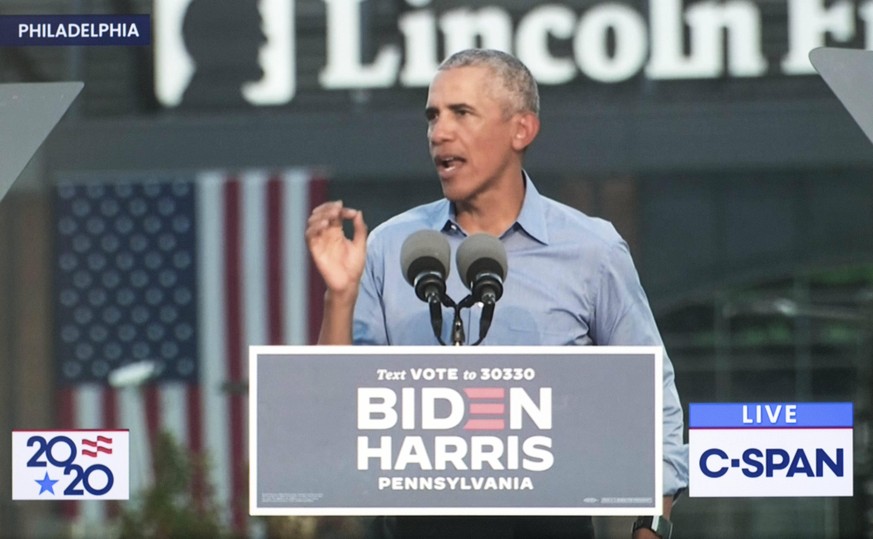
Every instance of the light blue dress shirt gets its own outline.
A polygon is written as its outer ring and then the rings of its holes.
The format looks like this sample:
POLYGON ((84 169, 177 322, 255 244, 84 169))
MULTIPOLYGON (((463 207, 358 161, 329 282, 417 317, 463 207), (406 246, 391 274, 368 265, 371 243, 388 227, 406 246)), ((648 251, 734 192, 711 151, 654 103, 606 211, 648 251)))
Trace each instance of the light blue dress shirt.
MULTIPOLYGON (((529 177, 525 173, 526 193, 520 214, 515 224, 500 237, 507 251, 508 265, 503 297, 497 302, 492 324, 482 345, 631 345, 664 346, 626 244, 610 223, 587 215, 539 194, 529 177)), ((404 239, 421 228, 441 231, 449 241, 453 255, 467 235, 456 222, 453 205, 445 198, 407 211, 377 226, 369 235, 367 260, 355 309, 353 334, 355 344, 384 345, 438 345, 430 324, 429 310, 402 276, 400 252, 404 239)), ((683 442, 683 415, 674 381, 673 366, 665 352, 663 365, 664 473, 664 493, 671 496, 688 484, 687 446, 683 442)), ((481 309, 478 305, 462 311, 467 343, 472 345, 478 338, 481 309)), ((469 293, 453 266, 447 280, 447 292, 457 303, 469 293)), ((443 341, 449 343, 453 310, 444 307, 443 341)))

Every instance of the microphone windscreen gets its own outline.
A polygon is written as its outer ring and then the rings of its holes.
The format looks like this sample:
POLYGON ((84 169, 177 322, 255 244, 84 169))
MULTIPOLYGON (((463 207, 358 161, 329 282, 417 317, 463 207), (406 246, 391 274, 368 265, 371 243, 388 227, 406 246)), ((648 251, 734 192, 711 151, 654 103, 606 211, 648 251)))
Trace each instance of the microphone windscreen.
POLYGON ((451 251, 448 241, 440 232, 433 230, 420 230, 410 235, 404 242, 401 248, 400 258, 402 272, 407 281, 414 286, 414 280, 421 272, 436 272, 441 274, 444 278, 448 276, 451 251))
POLYGON ((505 279, 508 266, 506 251, 499 239, 489 234, 483 233, 478 233, 470 236, 462 242, 457 251, 456 256, 457 267, 460 275, 467 287, 471 287, 476 275, 484 271, 497 274, 501 280, 505 279))

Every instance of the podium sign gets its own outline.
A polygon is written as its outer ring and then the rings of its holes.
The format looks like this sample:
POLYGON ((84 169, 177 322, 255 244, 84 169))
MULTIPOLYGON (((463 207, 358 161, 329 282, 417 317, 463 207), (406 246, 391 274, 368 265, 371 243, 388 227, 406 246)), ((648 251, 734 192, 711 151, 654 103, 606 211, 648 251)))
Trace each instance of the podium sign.
POLYGON ((254 347, 250 348, 250 510, 253 515, 621 515, 660 514, 662 499, 662 349, 652 347, 254 347))

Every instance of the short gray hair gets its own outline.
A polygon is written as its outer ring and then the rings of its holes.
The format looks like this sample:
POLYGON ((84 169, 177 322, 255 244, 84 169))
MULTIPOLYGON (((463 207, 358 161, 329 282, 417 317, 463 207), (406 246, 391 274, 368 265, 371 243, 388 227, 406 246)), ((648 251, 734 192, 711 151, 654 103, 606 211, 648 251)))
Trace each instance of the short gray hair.
POLYGON ((523 63, 513 56, 501 51, 490 49, 466 49, 453 54, 444 60, 437 70, 442 71, 464 67, 488 67, 500 80, 504 88, 510 95, 510 99, 514 108, 510 113, 521 112, 529 112, 538 115, 540 106, 537 83, 529 70, 523 63))

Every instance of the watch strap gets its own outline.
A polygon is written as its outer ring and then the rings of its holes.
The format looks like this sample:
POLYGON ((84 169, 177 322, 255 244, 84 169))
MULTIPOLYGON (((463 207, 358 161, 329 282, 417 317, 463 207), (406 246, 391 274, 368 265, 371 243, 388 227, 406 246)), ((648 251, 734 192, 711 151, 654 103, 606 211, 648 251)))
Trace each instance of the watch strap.
POLYGON ((651 530, 662 539, 671 539, 673 524, 666 518, 657 514, 657 516, 642 516, 637 518, 633 526, 633 531, 643 528, 651 530))

